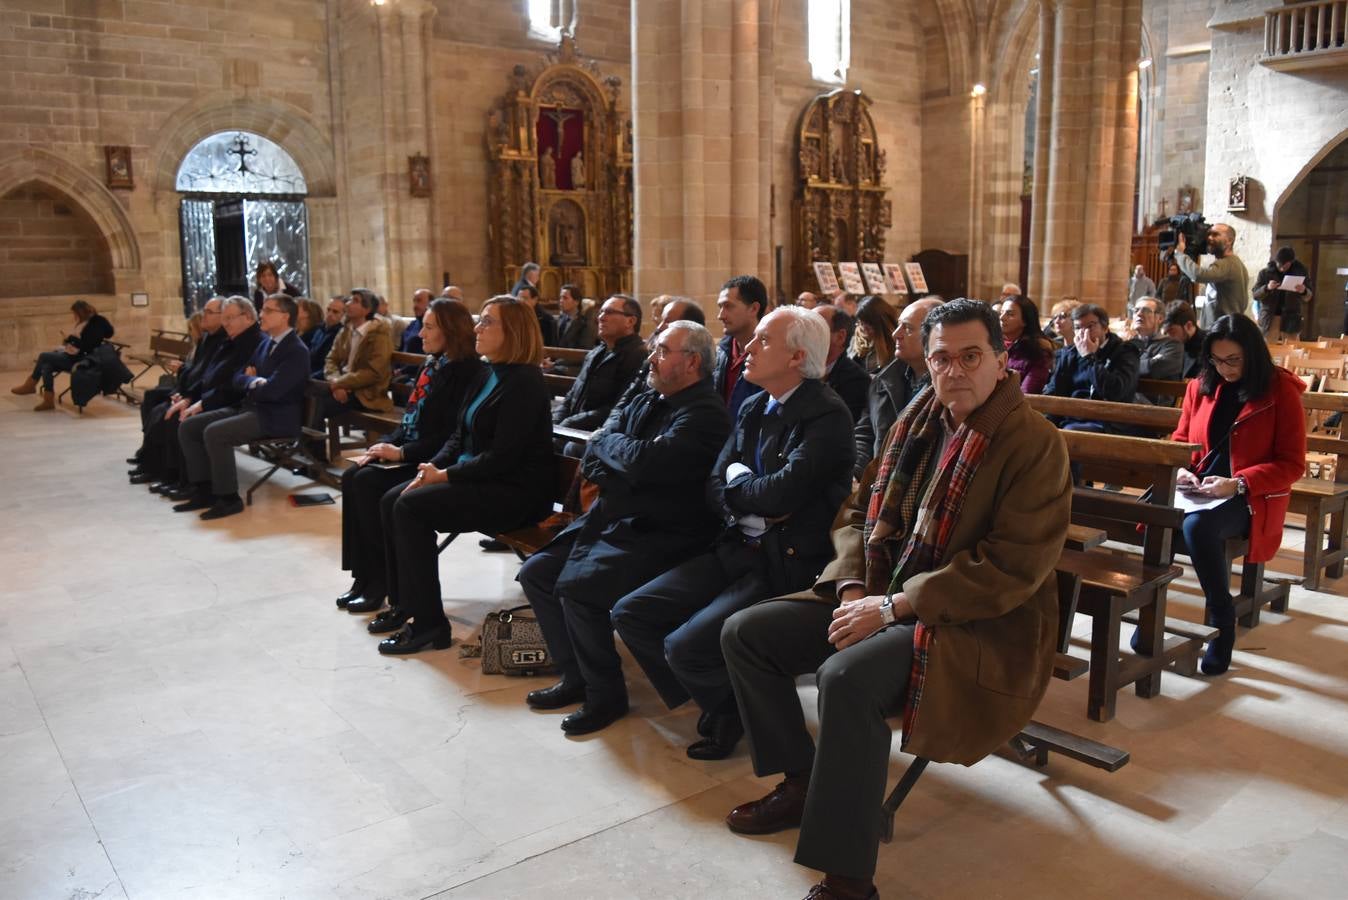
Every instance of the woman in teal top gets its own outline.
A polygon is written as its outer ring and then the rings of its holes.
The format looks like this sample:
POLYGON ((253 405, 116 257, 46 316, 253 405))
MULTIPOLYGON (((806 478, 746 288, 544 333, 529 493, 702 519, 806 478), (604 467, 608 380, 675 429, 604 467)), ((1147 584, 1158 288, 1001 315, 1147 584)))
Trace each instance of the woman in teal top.
POLYGON ((535 523, 551 513, 554 478, 549 395, 540 366, 543 342, 533 309, 503 294, 487 301, 476 327, 476 349, 488 364, 470 388, 457 429, 433 459, 421 465, 417 475, 393 504, 385 506, 384 532, 391 576, 389 604, 410 618, 397 633, 379 644, 380 653, 399 655, 449 647, 452 633, 441 603, 436 533, 482 532, 493 535, 535 523))

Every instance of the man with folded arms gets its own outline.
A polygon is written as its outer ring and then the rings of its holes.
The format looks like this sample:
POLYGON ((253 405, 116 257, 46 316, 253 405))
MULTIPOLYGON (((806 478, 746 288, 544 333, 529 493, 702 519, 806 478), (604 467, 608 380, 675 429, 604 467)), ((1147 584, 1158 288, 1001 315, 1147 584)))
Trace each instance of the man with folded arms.
POLYGON ((930 760, 972 765, 1016 735, 1030 719, 1046 689, 1055 653, 1057 591, 1054 570, 1068 527, 1071 487, 1066 449, 1059 433, 1026 403, 1016 378, 1009 378, 999 320, 990 306, 961 298, 930 312, 921 327, 933 384, 918 395, 895 424, 879 460, 873 488, 863 487, 842 509, 832 538, 837 554, 809 592, 761 603, 731 617, 720 636, 750 745, 756 775, 786 774, 769 795, 731 810, 726 824, 738 833, 765 834, 800 826, 795 862, 827 874, 806 896, 815 900, 872 898, 892 732, 886 717, 903 714, 902 750, 930 760), (796 692, 795 677, 813 672, 818 686, 818 741, 811 740, 796 692))
POLYGON ((188 481, 195 486, 195 495, 173 509, 179 512, 203 510, 201 519, 212 520, 243 512, 244 504, 239 496, 234 447, 257 439, 299 436, 309 369, 309 349, 294 330, 298 308, 293 298, 279 292, 265 298, 260 315, 264 335, 247 366, 234 376, 234 386, 243 396, 242 408, 228 407, 184 420, 179 433, 188 481))
POLYGON ((584 701, 580 709, 562 719, 561 730, 574 735, 597 731, 622 717, 628 711, 627 691, 613 637, 609 611, 620 596, 704 547, 715 520, 702 498, 710 467, 730 428, 730 417, 710 380, 716 352, 709 332, 695 322, 677 321, 665 328, 651 353, 650 387, 614 413, 608 424, 589 441, 581 465, 582 475, 600 489, 594 505, 522 566, 518 578, 536 614, 561 680, 552 687, 531 692, 526 701, 534 709, 555 709, 584 701))

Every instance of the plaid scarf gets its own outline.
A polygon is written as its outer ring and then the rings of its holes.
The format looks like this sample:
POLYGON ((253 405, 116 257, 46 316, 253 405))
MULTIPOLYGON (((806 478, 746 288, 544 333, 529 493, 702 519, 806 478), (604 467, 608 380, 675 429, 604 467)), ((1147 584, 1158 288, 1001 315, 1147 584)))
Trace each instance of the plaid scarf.
POLYGON ((442 354, 428 357, 420 370, 413 389, 407 402, 402 422, 403 435, 407 441, 417 440, 419 436, 419 417, 422 406, 431 393, 433 378, 443 365, 447 358, 442 354))
MULTIPOLYGON (((910 575, 939 568, 960 515, 967 490, 996 430, 1012 409, 1024 402, 1017 378, 1003 378, 986 402, 952 433, 938 461, 933 457, 945 429, 942 418, 945 411, 930 385, 915 397, 890 432, 867 510, 864 532, 867 594, 896 594, 910 575)), ((919 622, 915 629, 913 664, 904 716, 902 746, 906 744, 914 726, 923 692, 928 657, 936 629, 919 622)))

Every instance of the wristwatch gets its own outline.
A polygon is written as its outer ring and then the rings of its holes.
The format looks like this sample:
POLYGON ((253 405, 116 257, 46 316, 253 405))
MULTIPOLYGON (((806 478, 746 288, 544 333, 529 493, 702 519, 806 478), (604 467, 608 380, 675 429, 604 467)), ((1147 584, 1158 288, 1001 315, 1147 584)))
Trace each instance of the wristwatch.
POLYGON ((879 611, 883 622, 886 626, 894 624, 895 620, 893 605, 892 595, 886 595, 879 607, 879 611))
POLYGON ((1246 495, 1248 492, 1248 486, 1243 476, 1236 476, 1236 491, 1237 495, 1242 496, 1246 495))

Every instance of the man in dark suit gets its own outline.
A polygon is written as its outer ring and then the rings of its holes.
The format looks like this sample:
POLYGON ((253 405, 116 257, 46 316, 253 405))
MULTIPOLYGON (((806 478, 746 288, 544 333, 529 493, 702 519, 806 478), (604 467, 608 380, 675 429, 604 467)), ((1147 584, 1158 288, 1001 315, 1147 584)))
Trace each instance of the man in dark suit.
POLYGON ((776 310, 759 323, 748 346, 744 377, 762 389, 741 407, 736 425, 714 465, 707 487, 723 530, 711 550, 671 569, 620 599, 612 612, 613 625, 670 709, 692 697, 702 711, 698 740, 686 752, 693 759, 721 759, 731 754, 743 731, 720 646, 720 627, 729 616, 759 601, 808 587, 831 557, 830 526, 849 490, 852 464, 851 415, 841 400, 822 380, 829 343, 828 325, 813 311, 791 306, 776 310))
POLYGON ((893 334, 895 341, 895 358, 877 373, 869 385, 866 404, 854 430, 855 458, 853 477, 859 481, 870 461, 879 455, 889 431, 912 399, 930 381, 921 340, 921 325, 927 314, 944 302, 940 297, 927 297, 908 304, 899 314, 898 323, 893 334))
POLYGON ((814 311, 828 322, 830 330, 830 343, 826 366, 825 383, 835 391, 847 406, 855 422, 861 416, 866 404, 867 394, 871 380, 862 367, 852 360, 845 352, 851 340, 854 322, 853 317, 844 311, 830 305, 815 306, 814 311))
MULTIPOLYGON (((599 312, 598 332, 601 343, 589 352, 583 361, 579 374, 554 414, 554 423, 564 426, 584 430, 597 429, 605 420, 640 368, 647 354, 639 333, 642 312, 640 304, 627 295, 615 294, 605 301, 599 312)), ((578 457, 583 448, 566 445, 572 449, 578 457)))
POLYGON ((737 414, 744 400, 762 389, 742 377, 746 356, 746 347, 762 317, 766 315, 769 307, 766 288, 760 280, 750 274, 732 277, 724 284, 717 301, 717 317, 726 333, 719 345, 713 385, 725 402, 733 418, 737 414))
POLYGON ((188 481, 195 486, 195 495, 173 508, 177 512, 204 510, 201 519, 216 519, 242 512, 245 506, 238 493, 237 471, 233 452, 234 446, 265 437, 288 437, 300 434, 309 364, 308 348, 294 330, 298 308, 293 298, 279 292, 264 300, 261 316, 266 339, 259 343, 247 366, 233 377, 234 386, 243 398, 241 407, 227 407, 194 417, 183 424, 179 434, 188 481))
POLYGON ((345 295, 333 295, 326 308, 323 323, 309 335, 310 366, 311 378, 324 381, 326 361, 338 334, 342 329, 346 312, 346 305, 349 298, 345 295))
POLYGON ((690 498, 700 498, 712 463, 730 428, 729 415, 711 387, 710 374, 714 353, 711 335, 699 324, 678 321, 661 335, 652 356, 649 387, 618 413, 615 421, 589 442, 581 467, 585 477, 599 487, 598 499, 590 509, 522 567, 518 578, 537 615, 562 679, 554 686, 528 694, 527 703, 537 709, 553 709, 583 701, 583 706, 560 723, 568 734, 584 734, 604 727, 627 712, 627 693, 608 615, 614 602, 628 591, 704 547, 715 520, 708 505, 690 498))
MULTIPOLYGON (((1108 313, 1096 304, 1083 304, 1072 311, 1074 334, 1073 344, 1057 352, 1054 368, 1043 393, 1049 395, 1127 403, 1133 402, 1139 377, 1140 353, 1136 345, 1125 341, 1108 329, 1108 313)), ((1064 429, 1109 433, 1126 432, 1127 427, 1101 421, 1051 417, 1055 424, 1064 429)))
POLYGON ((526 303, 534 312, 537 319, 545 348, 557 346, 558 336, 558 326, 555 318, 541 307, 539 293, 536 286, 528 284, 519 286, 515 295, 520 301, 526 303))
POLYGON ((559 291, 558 343, 558 347, 588 350, 593 347, 597 339, 597 328, 596 313, 591 302, 582 299, 576 286, 571 284, 564 284, 559 291))

